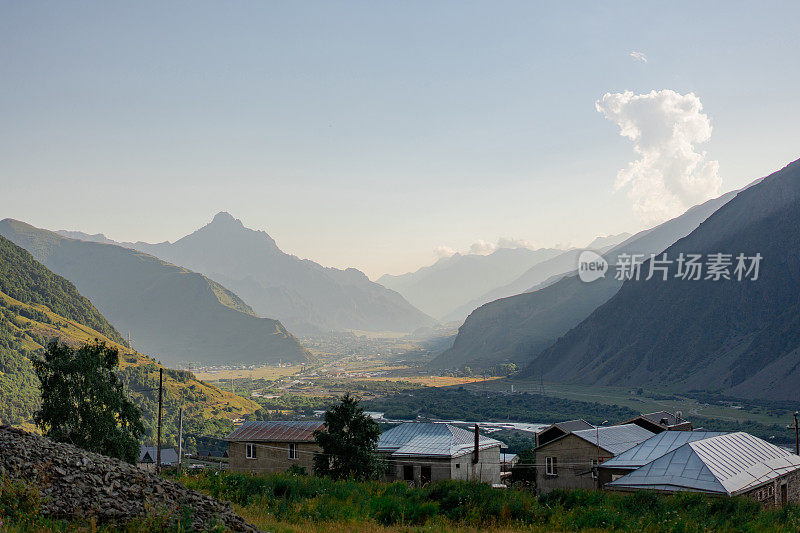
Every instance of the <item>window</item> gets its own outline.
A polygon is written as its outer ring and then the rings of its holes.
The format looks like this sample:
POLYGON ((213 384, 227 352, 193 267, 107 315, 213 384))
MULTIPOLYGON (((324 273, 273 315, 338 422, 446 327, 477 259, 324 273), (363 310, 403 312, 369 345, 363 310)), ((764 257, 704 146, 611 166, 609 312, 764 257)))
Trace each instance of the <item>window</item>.
POLYGON ((426 465, 421 467, 421 484, 424 485, 431 482, 432 474, 432 466, 426 465))
POLYGON ((289 443, 288 446, 288 455, 289 459, 293 459, 291 460, 297 459, 297 452, 296 443, 289 443))
POLYGON ((460 463, 456 463, 456 465, 455 465, 457 469, 460 469, 461 465, 460 463))
POLYGON ((557 457, 546 457, 546 475, 551 476, 558 476, 557 465, 557 457))
POLYGON ((414 469, 413 465, 404 465, 403 468, 403 479, 406 481, 414 481, 414 469))
POLYGON ((246 458, 249 459, 255 459, 256 457, 256 445, 251 443, 247 443, 246 446, 246 458))

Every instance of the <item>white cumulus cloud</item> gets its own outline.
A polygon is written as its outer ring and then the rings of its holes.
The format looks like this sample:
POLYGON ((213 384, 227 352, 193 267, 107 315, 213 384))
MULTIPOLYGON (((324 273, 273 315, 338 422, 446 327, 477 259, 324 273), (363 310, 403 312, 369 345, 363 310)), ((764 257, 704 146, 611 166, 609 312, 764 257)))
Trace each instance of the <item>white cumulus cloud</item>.
POLYGON ((487 254, 491 253, 497 249, 497 247, 495 244, 482 240, 478 240, 470 246, 470 253, 475 254, 487 254))
POLYGON ((631 51, 629 55, 635 60, 640 62, 647 63, 648 61, 647 57, 643 52, 635 51, 631 51))
POLYGON ((438 258, 443 258, 450 257, 457 252, 453 249, 444 245, 439 245, 434 248, 434 255, 438 258))
POLYGON ((693 92, 683 95, 671 90, 654 91, 637 95, 630 91, 619 93, 606 93, 596 104, 596 110, 620 127, 620 135, 631 140, 639 157, 618 173, 615 185, 617 189, 627 188, 635 210, 645 223, 657 223, 680 214, 688 208, 717 195, 721 184, 718 161, 707 160, 706 152, 696 152, 695 145, 709 140, 712 130, 708 116, 703 113, 701 101, 693 92))

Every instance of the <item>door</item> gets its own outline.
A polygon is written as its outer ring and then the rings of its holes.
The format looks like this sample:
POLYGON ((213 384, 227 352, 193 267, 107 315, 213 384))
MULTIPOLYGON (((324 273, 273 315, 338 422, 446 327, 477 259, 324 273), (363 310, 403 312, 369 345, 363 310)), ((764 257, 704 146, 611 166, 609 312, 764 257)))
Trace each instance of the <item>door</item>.
POLYGON ((414 469, 413 465, 404 465, 403 468, 403 479, 406 481, 414 481, 414 469))
POLYGON ((784 483, 784 484, 781 485, 780 489, 781 505, 786 505, 788 502, 788 485, 784 483))
POLYGON ((425 485, 431 482, 431 471, 432 469, 430 465, 426 465, 421 467, 421 485, 425 485))

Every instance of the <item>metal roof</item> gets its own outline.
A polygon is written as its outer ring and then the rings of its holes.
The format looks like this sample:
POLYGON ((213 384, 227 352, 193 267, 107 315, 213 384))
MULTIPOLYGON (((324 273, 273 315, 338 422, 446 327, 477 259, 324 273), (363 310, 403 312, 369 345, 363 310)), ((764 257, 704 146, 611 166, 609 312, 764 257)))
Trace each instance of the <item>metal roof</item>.
POLYGON ((594 426, 586 421, 582 419, 576 419, 578 420, 573 420, 555 423, 541 430, 540 433, 548 430, 552 428, 558 428, 566 432, 570 432, 578 430, 593 428, 594 426))
POLYGON ((324 427, 324 422, 320 421, 249 421, 244 423, 224 439, 228 441, 268 442, 310 442, 315 440, 313 434, 317 430, 324 427))
MULTIPOLYGON (((472 451, 474 447, 474 433, 446 423, 432 423, 410 422, 402 424, 383 433, 378 442, 378 451, 389 453, 394 457, 424 456, 431 457, 455 457, 463 455, 472 451)), ((502 442, 480 435, 479 440, 479 449, 500 446, 502 442)))
POLYGON ((625 424, 614 426, 601 426, 586 430, 574 431, 571 434, 576 436, 609 452, 616 456, 626 451, 644 441, 652 437, 654 433, 634 424, 625 424))
MULTIPOLYGON (((140 446, 139 458, 137 462, 142 463, 155 463, 157 459, 157 446, 140 446)), ((179 460, 178 454, 174 448, 169 448, 161 447, 161 465, 174 465, 178 464, 179 460)))
POLYGON ((800 457, 747 433, 737 432, 686 443, 655 460, 606 485, 610 488, 626 488, 671 491, 696 491, 732 495, 743 493, 789 472, 800 469, 800 457))
POLYGON ((652 437, 628 450, 605 462, 600 467, 605 468, 623 468, 634 469, 649 463, 658 458, 687 443, 726 434, 722 432, 694 431, 664 431, 652 437))

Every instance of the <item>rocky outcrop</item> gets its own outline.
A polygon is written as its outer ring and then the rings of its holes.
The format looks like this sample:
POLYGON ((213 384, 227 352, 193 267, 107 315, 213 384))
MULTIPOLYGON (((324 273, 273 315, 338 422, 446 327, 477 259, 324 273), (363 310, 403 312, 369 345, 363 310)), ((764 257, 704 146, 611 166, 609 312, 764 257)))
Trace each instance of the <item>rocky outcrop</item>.
POLYGON ((94 517, 98 523, 123 523, 155 513, 191 517, 193 530, 209 530, 221 525, 229 531, 255 532, 259 530, 231 511, 230 504, 214 499, 124 462, 80 449, 72 445, 54 442, 46 438, 7 426, 0 426, 0 477, 22 480, 37 487, 41 498, 40 513, 46 517, 85 520, 94 517))

